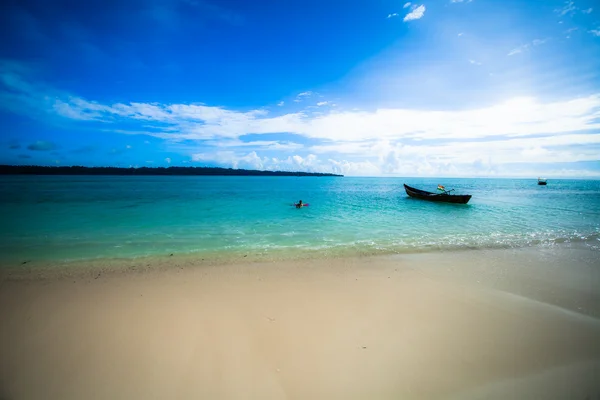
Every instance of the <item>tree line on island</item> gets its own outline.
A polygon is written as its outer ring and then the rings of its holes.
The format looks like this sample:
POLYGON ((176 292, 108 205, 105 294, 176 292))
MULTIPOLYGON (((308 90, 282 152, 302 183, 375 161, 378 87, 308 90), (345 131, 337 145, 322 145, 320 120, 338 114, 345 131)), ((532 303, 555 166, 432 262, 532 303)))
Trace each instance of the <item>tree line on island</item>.
POLYGON ((169 175, 192 176, 321 176, 335 176, 340 177, 344 175, 328 173, 294 172, 282 171, 269 171, 238 169, 214 167, 179 167, 175 166, 167 167, 142 167, 138 168, 108 167, 63 166, 26 166, 0 165, 0 174, 5 175, 134 175, 138 176, 145 175, 169 175))

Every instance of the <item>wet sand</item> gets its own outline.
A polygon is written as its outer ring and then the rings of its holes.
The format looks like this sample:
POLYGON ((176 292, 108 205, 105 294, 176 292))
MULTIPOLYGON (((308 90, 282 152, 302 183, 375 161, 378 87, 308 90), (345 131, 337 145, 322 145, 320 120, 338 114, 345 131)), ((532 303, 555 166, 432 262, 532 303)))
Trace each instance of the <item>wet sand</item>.
POLYGON ((600 396, 600 251, 565 245, 548 248, 461 251, 387 256, 268 262, 241 262, 213 265, 175 257, 157 259, 139 268, 140 260, 121 261, 119 267, 94 263, 25 270, 2 269, 0 285, 0 399, 249 399, 366 399, 504 399, 508 398, 593 399, 600 396))

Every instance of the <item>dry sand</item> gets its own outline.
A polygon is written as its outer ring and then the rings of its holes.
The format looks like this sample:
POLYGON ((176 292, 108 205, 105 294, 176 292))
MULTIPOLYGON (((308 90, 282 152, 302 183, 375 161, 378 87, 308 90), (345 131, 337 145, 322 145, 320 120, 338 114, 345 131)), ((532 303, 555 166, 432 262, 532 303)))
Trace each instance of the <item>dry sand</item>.
POLYGON ((39 278, 36 273, 2 272, 0 292, 0 399, 426 399, 600 399, 600 254, 596 249, 564 247, 474 251, 355 258, 207 265, 164 258, 148 271, 90 273, 70 266, 69 276, 39 278))

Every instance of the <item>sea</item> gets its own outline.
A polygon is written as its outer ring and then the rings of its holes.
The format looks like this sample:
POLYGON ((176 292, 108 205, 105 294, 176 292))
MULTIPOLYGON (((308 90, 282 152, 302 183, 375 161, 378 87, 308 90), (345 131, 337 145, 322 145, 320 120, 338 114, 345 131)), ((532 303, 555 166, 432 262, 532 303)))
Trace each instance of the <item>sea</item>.
POLYGON ((106 258, 130 258, 176 254, 203 257, 257 257, 279 259, 303 257, 326 257, 440 251, 463 249, 551 246, 560 243, 579 243, 596 249, 600 248, 600 180, 549 179, 547 186, 539 186, 536 179, 506 179, 315 177, 175 176, 25 176, 0 176, 0 261, 12 263, 32 261, 61 261, 106 258), (439 183, 459 194, 471 194, 473 199, 466 205, 427 202, 407 197, 402 183, 435 192, 439 183), (292 205, 299 200, 310 205, 299 210, 292 205))

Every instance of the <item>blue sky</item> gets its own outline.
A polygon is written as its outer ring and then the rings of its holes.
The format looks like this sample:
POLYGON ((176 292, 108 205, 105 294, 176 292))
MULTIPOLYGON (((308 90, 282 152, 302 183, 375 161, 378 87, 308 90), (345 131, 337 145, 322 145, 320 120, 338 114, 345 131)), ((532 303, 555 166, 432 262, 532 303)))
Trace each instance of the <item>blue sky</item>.
POLYGON ((453 176, 600 177, 600 8, 591 1, 553 1, 439 0, 412 2, 386 0, 324 1, 145 0, 87 1, 7 0, 0 5, 0 164, 116 166, 201 166, 334 172, 350 175, 453 176))

